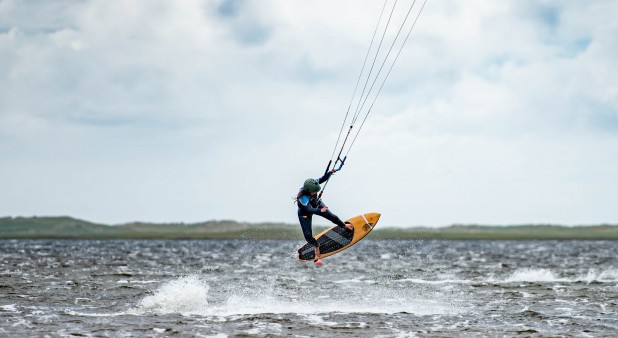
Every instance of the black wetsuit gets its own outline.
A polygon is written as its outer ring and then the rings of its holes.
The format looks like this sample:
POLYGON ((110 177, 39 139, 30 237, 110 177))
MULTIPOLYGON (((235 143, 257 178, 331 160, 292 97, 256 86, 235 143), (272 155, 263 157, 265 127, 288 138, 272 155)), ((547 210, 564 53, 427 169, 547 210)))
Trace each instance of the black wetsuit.
MULTIPOLYGON (((317 194, 313 195, 301 188, 300 191, 300 195, 297 201, 298 209, 298 215, 303 234, 307 242, 317 247, 318 243, 312 234, 312 215, 318 215, 327 219, 339 226, 345 227, 345 223, 328 209, 324 213, 320 210, 325 206, 323 202, 317 198, 317 194)), ((329 172, 317 180, 319 184, 324 183, 333 173, 329 172)))

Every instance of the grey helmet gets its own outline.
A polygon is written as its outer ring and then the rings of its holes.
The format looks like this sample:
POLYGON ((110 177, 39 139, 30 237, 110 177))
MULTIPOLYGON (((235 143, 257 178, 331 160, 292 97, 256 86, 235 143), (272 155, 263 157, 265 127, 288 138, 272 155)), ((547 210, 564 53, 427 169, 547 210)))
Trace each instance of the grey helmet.
POLYGON ((315 179, 311 178, 310 178, 306 180, 305 181, 303 187, 304 190, 309 192, 312 193, 320 192, 321 188, 319 184, 315 179))

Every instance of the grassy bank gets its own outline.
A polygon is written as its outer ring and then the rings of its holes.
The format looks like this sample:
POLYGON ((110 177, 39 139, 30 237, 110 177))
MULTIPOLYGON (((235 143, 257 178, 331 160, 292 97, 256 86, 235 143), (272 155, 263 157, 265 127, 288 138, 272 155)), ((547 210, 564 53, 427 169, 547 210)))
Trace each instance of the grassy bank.
MULTIPOLYGON (((156 224, 150 223, 130 223, 119 225, 98 224, 69 217, 0 217, 0 239, 167 239, 303 239, 299 226, 279 223, 265 223, 255 224, 230 221, 211 221, 191 224, 179 223, 156 224)), ((607 239, 618 240, 618 225, 567 226, 549 225, 517 225, 505 226, 459 225, 437 228, 410 227, 406 228, 394 228, 379 224, 368 238, 389 240, 396 239, 496 239, 513 240, 546 239, 607 239)), ((315 227, 314 234, 319 233, 323 228, 315 227)))

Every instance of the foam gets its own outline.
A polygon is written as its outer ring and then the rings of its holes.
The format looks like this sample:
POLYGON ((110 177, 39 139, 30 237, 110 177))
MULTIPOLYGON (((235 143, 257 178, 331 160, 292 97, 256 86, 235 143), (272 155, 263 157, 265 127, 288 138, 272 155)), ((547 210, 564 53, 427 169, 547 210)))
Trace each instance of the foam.
POLYGON ((426 299, 432 295, 422 294, 414 294, 415 290, 395 291, 380 285, 368 285, 360 298, 331 294, 329 298, 318 299, 311 295, 299 294, 302 299, 292 299, 275 290, 269 290, 265 289, 257 293, 246 290, 237 290, 225 300, 216 304, 209 303, 208 297, 209 285, 197 276, 180 277, 162 285, 151 295, 146 297, 139 302, 138 307, 130 312, 138 315, 152 313, 177 313, 189 315, 194 314, 219 317, 267 313, 272 314, 292 313, 299 314, 334 313, 384 313, 389 314, 403 312, 424 315, 452 313, 457 313, 457 307, 453 306, 445 296, 436 293, 432 299, 426 299))
MULTIPOLYGON (((318 322, 320 317, 314 315, 322 313, 365 313, 388 314, 404 312, 419 315, 448 314, 458 314, 459 308, 447 296, 439 291, 427 294, 427 290, 419 291, 415 288, 403 290, 395 290, 360 278, 334 281, 338 284, 353 284, 357 286, 346 290, 353 291, 358 288, 363 288, 362 297, 341 296, 337 293, 330 293, 326 290, 317 295, 300 293, 290 296, 271 288, 266 288, 259 291, 241 288, 237 289, 226 299, 220 299, 214 304, 208 300, 210 285, 199 276, 193 275, 172 280, 159 286, 152 295, 147 296, 140 301, 136 309, 128 312, 139 315, 151 313, 178 313, 188 315, 194 314, 219 318, 242 315, 295 313, 301 315, 311 315, 309 321, 318 322)), ((585 274, 571 278, 566 278, 549 269, 537 268, 516 269, 512 274, 501 280, 491 280, 500 283, 525 282, 558 282, 562 283, 585 282, 614 282, 618 280, 618 270, 612 269, 600 271, 590 270, 585 274)), ((420 284, 439 285, 468 284, 473 280, 458 279, 428 280, 411 278, 393 281, 420 284)), ((529 294, 522 293, 523 297, 529 297, 529 294)), ((14 309, 9 306, 5 311, 14 309)))
POLYGON ((505 279, 505 282, 561 282, 568 281, 567 279, 563 279, 556 277, 552 271, 548 269, 538 269, 526 268, 524 269, 518 269, 509 277, 505 279))
POLYGON ((10 305, 6 305, 0 306, 0 311, 12 312, 15 313, 21 313, 17 308, 16 304, 8 304, 10 305))
POLYGON ((421 284, 468 284, 473 282, 469 280, 454 279, 436 280, 427 280, 411 278, 408 278, 404 279, 400 279, 395 281, 398 282, 407 282, 421 284))
POLYGON ((456 311, 451 305, 445 304, 441 304, 435 301, 423 299, 416 299, 404 296, 390 302, 384 301, 384 296, 378 297, 374 295, 366 295, 364 299, 337 299, 332 297, 327 300, 318 302, 312 301, 308 301, 290 302, 289 300, 270 297, 257 298, 244 296, 231 296, 225 306, 220 307, 218 313, 224 315, 274 313, 278 314, 287 313, 305 314, 326 313, 363 313, 388 314, 404 312, 420 315, 455 313, 456 311))
POLYGON ((115 283, 120 284, 152 284, 157 283, 160 281, 154 280, 142 280, 144 281, 136 280, 131 280, 121 279, 123 280, 119 280, 115 283))
POLYGON ((355 279, 350 279, 334 281, 334 283, 340 284, 357 283, 375 284, 378 282, 371 280, 363 280, 359 278, 355 279))
POLYGON ((31 328, 33 327, 32 322, 29 321, 23 318, 19 318, 16 322, 11 325, 13 327, 23 326, 27 328, 31 328))
POLYGON ((131 314, 133 313, 124 312, 104 313, 86 313, 67 309, 65 311, 64 309, 64 314, 73 316, 88 317, 111 317, 122 316, 127 314, 131 314))
POLYGON ((592 283, 593 282, 599 282, 603 283, 608 282, 614 282, 618 281, 618 270, 614 269, 599 271, 592 269, 587 272, 587 273, 574 278, 559 277, 552 271, 548 269, 543 269, 525 268, 523 269, 518 269, 503 281, 506 282, 563 282, 567 283, 580 282, 592 283))
POLYGON ((339 324, 336 322, 328 321, 324 320, 322 316, 317 315, 313 314, 308 314, 310 315, 303 315, 304 318, 310 323, 314 325, 317 325, 334 326, 339 324))
POLYGON ((414 338, 418 337, 418 334, 415 332, 402 330, 395 328, 391 328, 391 329, 395 335, 393 336, 392 334, 384 336, 377 336, 380 337, 386 337, 405 338, 414 338))

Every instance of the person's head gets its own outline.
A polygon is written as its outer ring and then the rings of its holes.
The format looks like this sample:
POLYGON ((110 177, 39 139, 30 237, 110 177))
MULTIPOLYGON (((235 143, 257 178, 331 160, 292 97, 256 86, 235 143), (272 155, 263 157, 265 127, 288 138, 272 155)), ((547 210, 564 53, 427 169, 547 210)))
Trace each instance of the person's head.
POLYGON ((308 179, 304 181, 303 189, 313 195, 317 194, 321 189, 319 184, 315 179, 311 178, 308 179))

